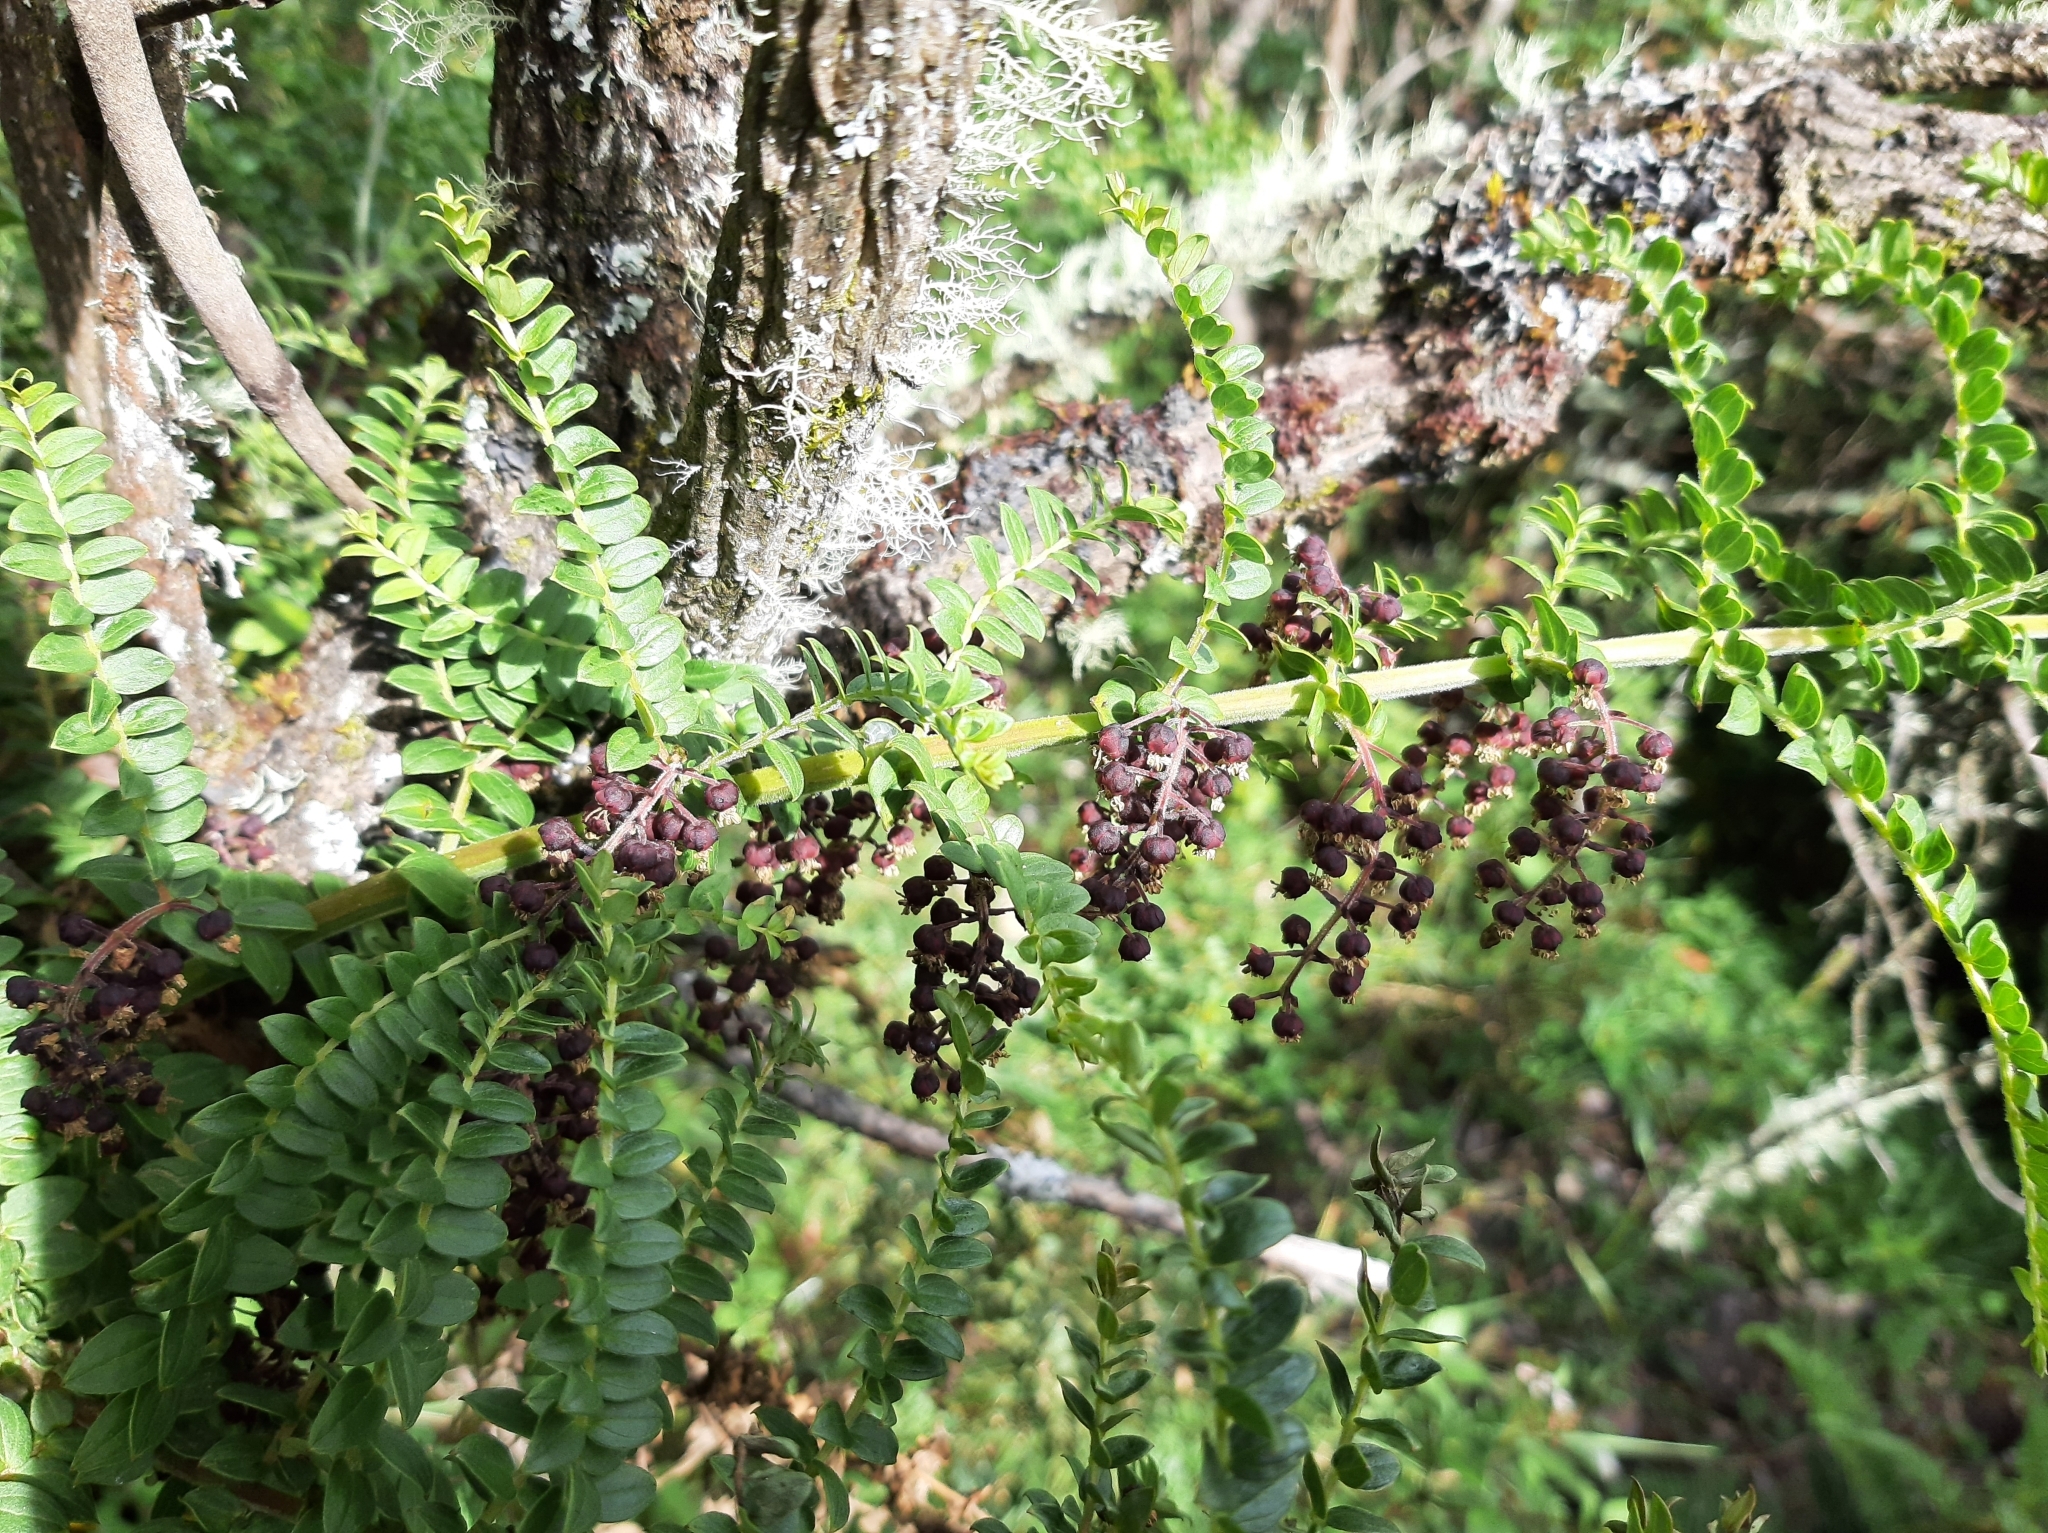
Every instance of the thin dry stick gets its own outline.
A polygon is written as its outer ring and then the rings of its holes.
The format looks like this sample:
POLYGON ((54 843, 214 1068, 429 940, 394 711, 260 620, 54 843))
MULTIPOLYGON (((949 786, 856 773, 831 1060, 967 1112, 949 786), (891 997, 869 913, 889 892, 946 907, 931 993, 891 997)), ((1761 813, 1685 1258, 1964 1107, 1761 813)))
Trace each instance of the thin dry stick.
POLYGON ((1850 852, 1852 860, 1884 924, 1891 950, 1887 962, 1895 962, 1926 1071, 1938 1078, 1943 1108, 1971 1169, 1981 1186, 2001 1203, 2016 1212, 2025 1212, 2024 1199, 1997 1178, 1964 1108, 1948 1067, 1949 1055, 1941 1042, 1926 983, 1925 961, 1913 951, 1925 933, 1912 930, 1893 896, 1893 888, 1866 838, 1859 814, 1840 792, 1831 786, 1828 793, 1829 808, 1850 852))
POLYGON ((370 510, 370 501, 349 477, 350 451, 309 397, 299 374, 284 355, 241 280, 237 266, 221 245, 187 174, 160 108, 130 0, 73 0, 71 14, 83 60, 110 142, 167 263, 243 388, 327 488, 352 509, 370 510))

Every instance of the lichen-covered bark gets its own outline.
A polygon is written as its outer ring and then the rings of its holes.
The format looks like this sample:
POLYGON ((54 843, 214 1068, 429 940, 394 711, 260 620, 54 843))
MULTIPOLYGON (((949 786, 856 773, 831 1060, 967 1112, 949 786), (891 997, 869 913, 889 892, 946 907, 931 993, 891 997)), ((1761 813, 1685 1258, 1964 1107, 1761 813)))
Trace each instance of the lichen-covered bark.
MULTIPOLYGON (((1276 427, 1286 501, 1272 520, 1331 522, 1375 480, 1437 481, 1474 465, 1514 461, 1535 452, 1554 431, 1559 411, 1625 312, 1606 283, 1536 275, 1519 256, 1515 237, 1535 211, 1580 197, 1598 214, 1621 211, 1680 237, 1699 277, 1752 278, 1807 240, 1816 221, 1830 218, 1859 235, 1881 218, 1903 218, 1954 247, 1958 260, 1986 278, 1989 298, 2018 319, 2037 319, 2048 303, 2048 221, 2011 196, 1987 203, 1961 177, 1965 161, 2002 141, 2014 150, 2048 147, 2048 121, 1896 102, 1885 94, 2048 84, 2048 29, 1989 27, 1892 43, 1853 46, 1638 77, 1606 97, 1570 99, 1480 135, 1425 241, 1391 267, 1383 310, 1370 335, 1314 353, 1271 376, 1265 408, 1276 427)), ((953 492, 963 532, 993 530, 999 502, 1021 503, 1027 483, 1078 499, 1090 474, 1126 460, 1136 478, 1213 513, 1217 464, 1196 401, 1179 391, 1146 413, 1115 404, 1073 410, 1056 427, 996 445, 964 461, 953 492)), ((958 546, 919 571, 884 551, 865 561, 833 604, 834 620, 884 632, 922 618, 921 576, 952 572, 963 562, 958 546)), ((1145 555, 1103 567, 1109 594, 1171 560, 1145 555)))
MULTIPOLYGON (((302 878, 317 872, 352 873, 360 862, 359 834, 377 821, 377 802, 398 780, 395 738, 369 724, 379 704, 381 670, 359 663, 359 621, 327 609, 318 613, 298 677, 300 702, 286 715, 238 704, 209 632, 200 584, 193 507, 199 482, 188 461, 183 428, 196 420, 163 306, 175 288, 161 270, 105 140, 73 42, 49 6, 27 0, 0 0, 0 119, 48 304, 54 345, 67 387, 80 398, 80 417, 108 435, 109 486, 137 507, 125 529, 148 546, 157 589, 147 603, 157 618, 149 636, 177 665, 170 690, 189 707, 199 763, 212 775, 207 797, 220 805, 264 808, 279 868, 302 878)), ((160 101, 175 134, 183 134, 184 72, 173 27, 146 35, 160 101)))
MULTIPOLYGON (((158 583, 147 604, 157 620, 149 636, 175 663, 172 691, 190 710, 190 723, 203 755, 231 748, 241 722, 205 618, 193 517, 197 481, 186 458, 185 428, 206 414, 184 388, 182 366, 164 311, 165 280, 110 155, 68 30, 48 4, 0 0, 0 120, 46 298, 55 348, 67 388, 80 399, 79 418, 108 437, 108 488, 132 501, 137 513, 124 527, 150 550, 145 566, 158 583)), ((173 28, 153 34, 148 45, 158 97, 175 135, 182 136, 186 82, 173 28)))
POLYGON ((743 96, 736 194, 723 223, 688 418, 677 452, 688 475, 658 513, 652 531, 677 548, 668 596, 702 652, 745 653, 777 637, 776 615, 837 517, 860 512, 838 504, 839 491, 879 426, 892 357, 911 343, 954 150, 967 119, 991 17, 971 0, 776 0, 753 14, 758 33, 743 96))
MULTIPOLYGON (((558 298, 576 310, 582 377, 599 391, 589 419, 622 445, 622 460, 660 499, 682 429, 701 332, 699 312, 730 190, 747 37, 729 0, 523 0, 498 38, 494 62, 490 170, 508 202, 506 243, 529 252, 532 269, 556 281, 558 298)), ((536 577, 553 563, 547 523, 508 510, 537 470, 531 442, 509 418, 477 422, 470 501, 474 525, 520 569, 536 577)))

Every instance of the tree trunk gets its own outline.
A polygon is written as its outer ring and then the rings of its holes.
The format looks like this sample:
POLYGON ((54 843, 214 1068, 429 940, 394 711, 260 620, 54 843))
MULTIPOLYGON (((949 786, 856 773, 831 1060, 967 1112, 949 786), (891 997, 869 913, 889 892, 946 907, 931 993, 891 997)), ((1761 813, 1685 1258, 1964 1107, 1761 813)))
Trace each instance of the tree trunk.
MULTIPOLYGON (((106 486, 134 503, 136 514, 122 529, 144 543, 156 589, 146 604, 156 619, 149 637, 176 665, 171 691, 187 707, 201 757, 222 756, 235 742, 242 722, 206 621, 193 510, 199 482, 191 472, 184 445, 187 427, 211 424, 209 413, 183 386, 182 363, 161 302, 165 278, 107 147, 70 31, 48 4, 0 0, 0 119, 47 303, 52 342, 67 387, 80 401, 78 420, 104 433, 112 462, 106 486)), ((175 137, 182 138, 186 79, 175 28, 164 28, 146 40, 158 97, 175 137)))
POLYGON ((777 1, 755 15, 761 32, 749 67, 739 130, 738 187, 723 224, 689 411, 678 454, 688 475, 657 513, 651 531, 676 547, 668 595, 701 652, 745 655, 772 651, 790 637, 790 593, 805 579, 838 575, 819 560, 865 511, 841 497, 880 429, 893 360, 912 343, 956 145, 967 122, 991 18, 974 0, 777 1))
MULTIPOLYGON (((556 297, 576 310, 581 377, 599 391, 589 419, 621 445, 623 460, 658 504, 671 482, 701 335, 699 315, 730 193, 740 93, 748 52, 747 36, 725 0, 595 1, 525 0, 497 40, 494 70, 489 172, 511 205, 506 245, 527 250, 534 271, 556 282, 556 297)), ((553 544, 547 519, 513 515, 509 504, 534 480, 538 462, 532 436, 502 411, 477 429, 470 497, 473 525, 516 566, 536 580, 553 564, 553 544)))
MULTIPOLYGON (((1748 279, 1805 244, 1816 221, 1830 218, 1859 236, 1882 218, 1906 218, 1986 279, 1989 299, 2023 321, 2048 310, 2048 226, 2012 195, 1988 202, 1961 177, 1966 161, 2002 141, 2014 151, 2048 147, 2048 122, 1889 100, 1887 95, 2048 84, 2048 29, 1988 27, 1639 77, 1604 97, 1569 99, 1480 135, 1424 242, 1390 269, 1382 313, 1369 335, 1313 353, 1272 375, 1263 408, 1275 425, 1285 501, 1256 532, 1287 522, 1334 523, 1375 481, 1438 482, 1471 467, 1514 462, 1535 453, 1554 433, 1560 410, 1627 310, 1607 281, 1538 275, 1520 257, 1515 237, 1536 211, 1580 197, 1597 216, 1619 211, 1681 239, 1697 276, 1748 279)), ((999 503, 1021 504, 1030 483, 1078 501, 1090 477, 1126 461, 1138 483, 1187 500, 1200 528, 1187 560, 1199 564, 1213 547, 1217 459, 1200 402, 1178 390, 1148 412, 1115 403, 1072 408, 1055 428, 996 444, 965 459, 952 491, 961 533, 996 531, 999 503)), ((889 633, 925 619, 922 577, 968 568, 958 540, 922 568, 883 550, 866 559, 831 604, 833 623, 889 633)), ((1149 553, 1098 563, 1109 596, 1163 565, 1149 553)))

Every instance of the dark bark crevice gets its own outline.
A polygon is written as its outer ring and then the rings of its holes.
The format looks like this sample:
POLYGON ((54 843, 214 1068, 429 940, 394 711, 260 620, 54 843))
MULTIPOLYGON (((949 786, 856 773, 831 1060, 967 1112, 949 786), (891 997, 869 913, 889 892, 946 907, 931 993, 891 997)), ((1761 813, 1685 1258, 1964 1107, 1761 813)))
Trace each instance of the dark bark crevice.
POLYGON ((652 531, 677 548, 668 594, 701 650, 746 653, 787 638, 778 625, 791 592, 833 540, 839 497, 880 425, 893 357, 912 341, 955 148, 967 122, 991 18, 970 0, 914 5, 889 0, 863 9, 844 0, 788 1, 762 12, 744 94, 736 193, 723 224, 689 413, 677 456, 690 467, 658 509, 652 531))

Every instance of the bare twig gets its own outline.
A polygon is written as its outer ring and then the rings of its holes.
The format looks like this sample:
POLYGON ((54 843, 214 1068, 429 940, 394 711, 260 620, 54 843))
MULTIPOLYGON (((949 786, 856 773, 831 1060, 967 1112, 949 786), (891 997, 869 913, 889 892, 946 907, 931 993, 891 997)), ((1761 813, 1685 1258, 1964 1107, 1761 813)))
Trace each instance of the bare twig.
MULTIPOLYGON (((1055 1160, 1007 1147, 1000 1152, 1010 1167, 995 1185, 1007 1196, 1106 1213, 1123 1222, 1179 1236, 1184 1228, 1179 1207, 1166 1197, 1128 1190, 1115 1180, 1074 1172, 1055 1160)), ((799 1077, 786 1077, 777 1088, 779 1096, 801 1110, 919 1159, 934 1158, 946 1149, 947 1135, 936 1126, 916 1122, 828 1084, 799 1077)), ((1318 1298, 1350 1297, 1356 1290, 1362 1253, 1351 1246, 1289 1234, 1259 1258, 1269 1270, 1297 1278, 1318 1298)), ((1368 1259, 1366 1263, 1374 1287, 1384 1288, 1387 1278, 1384 1262, 1368 1259)))
POLYGON ((1912 930, 1895 896, 1895 890, 1864 833, 1860 817, 1845 796, 1831 786, 1828 793, 1830 811, 1885 928, 1890 950, 1886 963, 1897 971, 1926 1072, 1937 1079, 1943 1108, 1974 1176, 1987 1193, 2015 1212, 2024 1212, 2024 1199, 1998 1179, 1959 1097, 1927 989, 1926 962, 1916 951, 1929 929, 1912 930))
POLYGON ((126 0, 75 0, 71 12, 80 50, 109 139, 164 257, 242 387, 329 490, 351 508, 369 510, 370 502, 349 476, 350 451, 314 404, 243 285, 235 263, 220 244, 193 187, 160 110, 133 10, 126 0))

